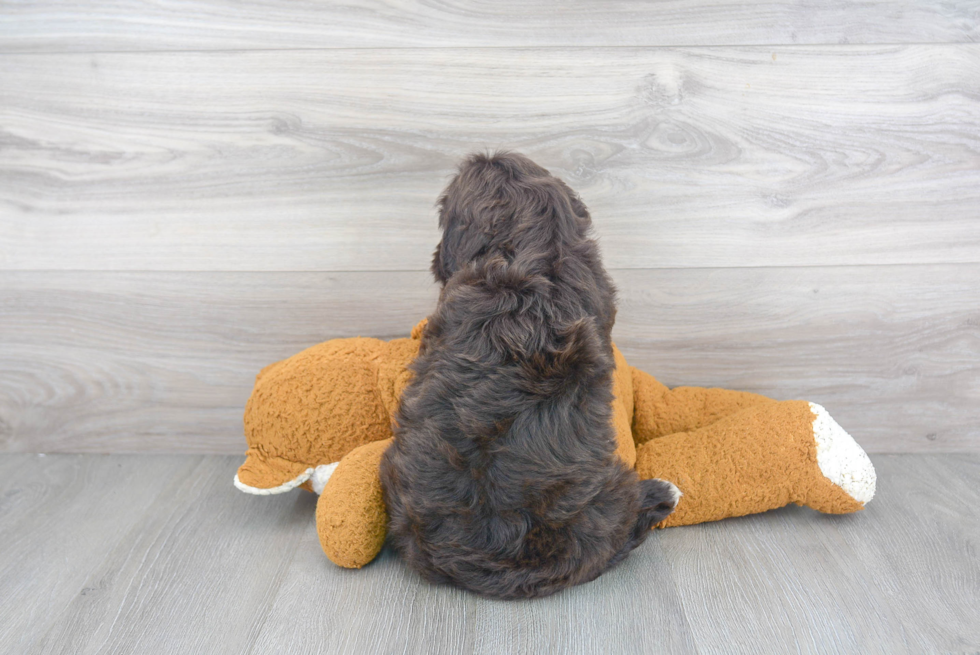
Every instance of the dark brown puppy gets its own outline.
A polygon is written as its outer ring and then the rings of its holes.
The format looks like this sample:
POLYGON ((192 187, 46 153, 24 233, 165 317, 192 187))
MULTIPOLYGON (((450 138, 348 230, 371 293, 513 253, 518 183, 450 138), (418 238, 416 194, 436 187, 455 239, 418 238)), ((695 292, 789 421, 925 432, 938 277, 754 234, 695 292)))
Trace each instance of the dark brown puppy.
POLYGON ((487 596, 507 598, 542 596, 595 578, 643 542, 651 527, 672 511, 680 494, 672 484, 657 480, 643 481, 616 456, 611 416, 613 358, 610 337, 615 315, 614 288, 603 268, 596 243, 588 236, 592 221, 583 203, 565 184, 522 155, 500 154, 467 158, 441 198, 440 226, 444 231, 431 268, 443 286, 438 305, 424 333, 419 356, 411 366, 415 376, 403 394, 393 441, 381 462, 381 479, 390 519, 389 531, 393 546, 430 581, 450 582, 487 596))

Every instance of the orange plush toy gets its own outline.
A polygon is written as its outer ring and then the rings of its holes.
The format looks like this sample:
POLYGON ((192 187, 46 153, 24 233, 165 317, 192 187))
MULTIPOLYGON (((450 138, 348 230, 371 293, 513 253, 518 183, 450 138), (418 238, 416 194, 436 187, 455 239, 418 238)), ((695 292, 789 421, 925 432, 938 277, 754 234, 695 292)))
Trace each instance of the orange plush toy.
MULTIPOLYGON (((657 527, 687 525, 765 511, 796 502, 825 513, 848 513, 862 509, 875 493, 875 471, 866 453, 820 406, 806 401, 777 401, 752 393, 692 387, 668 388, 643 371, 630 367, 615 346, 613 419, 620 456, 644 478, 658 478, 672 482, 684 493, 675 511, 657 527)), ((387 521, 378 472, 381 456, 392 437, 391 421, 411 373, 405 368, 416 357, 425 320, 413 329, 411 338, 386 342, 369 338, 336 339, 320 344, 261 370, 245 411, 244 423, 249 449, 234 481, 239 490, 258 495, 278 494, 299 487, 321 494, 317 506, 317 529, 324 552, 337 565, 357 569, 370 562, 384 545, 387 521)))

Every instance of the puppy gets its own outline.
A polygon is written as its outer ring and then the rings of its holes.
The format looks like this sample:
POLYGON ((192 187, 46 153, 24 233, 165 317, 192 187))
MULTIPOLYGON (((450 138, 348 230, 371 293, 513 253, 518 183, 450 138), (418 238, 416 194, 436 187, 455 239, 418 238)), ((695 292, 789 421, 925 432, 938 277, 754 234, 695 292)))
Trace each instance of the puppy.
POLYGON ((437 307, 429 321, 396 417, 394 442, 384 455, 380 470, 391 542, 408 563, 430 581, 451 583, 486 596, 504 598, 544 596, 597 577, 643 542, 652 526, 673 511, 680 493, 668 481, 642 480, 618 458, 611 420, 613 358, 610 335, 615 316, 615 290, 601 263, 597 244, 588 236, 592 221, 582 201, 561 181, 522 155, 499 153, 493 156, 473 155, 465 161, 439 201, 442 235, 431 269, 442 288, 437 307))

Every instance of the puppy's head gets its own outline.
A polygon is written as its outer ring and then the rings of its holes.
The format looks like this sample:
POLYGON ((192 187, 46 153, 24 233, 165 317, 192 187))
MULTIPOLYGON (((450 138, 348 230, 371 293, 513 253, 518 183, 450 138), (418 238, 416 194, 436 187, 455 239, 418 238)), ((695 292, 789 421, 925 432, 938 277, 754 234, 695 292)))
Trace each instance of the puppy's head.
POLYGON ((488 253, 501 254, 509 258, 524 249, 546 246, 555 240, 571 241, 583 238, 591 226, 591 220, 584 204, 568 186, 526 157, 517 153, 498 152, 492 155, 474 154, 465 160, 439 200, 440 215, 439 224, 444 234, 435 251, 431 269, 437 281, 444 285, 454 273, 471 261, 488 253))

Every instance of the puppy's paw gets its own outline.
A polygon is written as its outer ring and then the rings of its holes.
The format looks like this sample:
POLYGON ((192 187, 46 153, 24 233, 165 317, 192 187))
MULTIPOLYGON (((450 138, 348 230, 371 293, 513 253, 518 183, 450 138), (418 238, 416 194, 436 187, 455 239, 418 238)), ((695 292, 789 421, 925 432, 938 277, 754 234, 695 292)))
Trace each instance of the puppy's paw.
POLYGON ((668 481, 657 479, 649 479, 640 481, 641 495, 641 507, 640 514, 643 521, 649 520, 650 525, 657 524, 673 512, 683 494, 675 485, 668 481))

